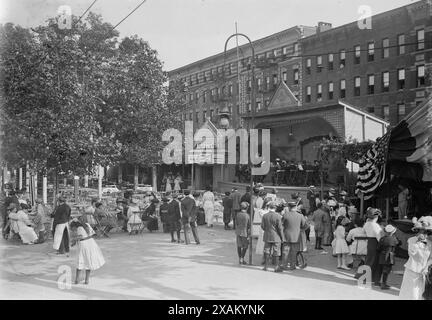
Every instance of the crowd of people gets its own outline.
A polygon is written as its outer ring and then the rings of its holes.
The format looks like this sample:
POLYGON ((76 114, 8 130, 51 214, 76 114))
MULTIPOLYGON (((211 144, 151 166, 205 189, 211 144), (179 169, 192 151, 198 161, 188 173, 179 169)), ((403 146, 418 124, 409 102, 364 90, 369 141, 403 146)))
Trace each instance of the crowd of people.
MULTIPOLYGON (((234 186, 230 192, 226 192, 222 200, 224 230, 235 230, 238 259, 240 265, 246 264, 245 256, 250 247, 250 236, 258 236, 255 253, 262 256, 263 270, 267 271, 272 264, 276 273, 306 267, 306 262, 300 265, 298 257, 308 250, 312 225, 315 236, 315 249, 326 255, 329 250, 336 259, 336 268, 343 270, 357 269, 363 265, 370 266, 373 285, 385 290, 390 288, 387 282, 395 261, 395 252, 401 242, 395 235, 397 228, 385 222, 379 209, 368 208, 363 218, 351 202, 346 191, 340 191, 336 197, 336 190, 332 188, 322 196, 314 186, 310 186, 306 196, 309 207, 305 204, 299 193, 294 193, 288 201, 278 196, 275 187, 268 193, 262 184, 258 183, 252 189, 249 185, 243 194, 234 186)), ((145 194, 142 208, 129 196, 117 200, 116 212, 108 212, 97 199, 93 199, 79 218, 71 218, 71 208, 60 194, 55 210, 50 210, 38 198, 33 208, 21 193, 11 192, 5 200, 6 212, 3 216, 3 234, 17 234, 24 244, 43 243, 52 231, 53 246, 57 254, 68 254, 71 245, 78 243, 79 249, 76 279, 78 284, 82 270, 86 270, 85 284, 89 282, 90 272, 103 266, 105 262, 102 253, 93 238, 97 230, 104 234, 117 227, 131 234, 138 224, 140 230, 146 226, 149 231, 160 230, 170 234, 172 243, 191 244, 191 232, 195 244, 200 245, 198 225, 206 224, 209 229, 213 227, 217 199, 209 186, 203 194, 186 190, 180 192, 166 192, 163 197, 151 192, 145 194)), ((400 294, 401 299, 432 299, 432 215, 413 220, 415 236, 408 239, 408 250, 409 258, 406 264, 400 294)), ((356 272, 354 278, 360 278, 362 272, 356 272)))

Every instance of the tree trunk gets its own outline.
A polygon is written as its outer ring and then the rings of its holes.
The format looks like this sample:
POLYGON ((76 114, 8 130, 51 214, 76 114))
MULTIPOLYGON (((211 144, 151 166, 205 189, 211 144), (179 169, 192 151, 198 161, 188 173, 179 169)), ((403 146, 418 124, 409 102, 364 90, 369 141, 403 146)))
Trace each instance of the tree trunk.
POLYGON ((152 185, 153 191, 157 192, 155 191, 159 190, 157 188, 157 169, 156 165, 153 165, 152 168, 152 185))
POLYGON ((30 196, 30 176, 29 165, 27 161, 26 168, 26 193, 29 198, 30 196))
POLYGON ((21 166, 19 169, 19 173, 18 188, 20 190, 22 189, 23 173, 21 166))
POLYGON ((89 177, 90 176, 86 175, 84 177, 84 187, 87 188, 88 188, 89 184, 88 181, 89 183, 89 177))
POLYGON ((137 187, 139 182, 138 183, 139 173, 139 168, 136 164, 134 167, 134 184, 135 188, 137 187))
POLYGON ((58 173, 56 170, 55 177, 53 192, 53 207, 56 207, 57 201, 57 196, 59 189, 59 182, 58 173))
POLYGON ((74 193, 75 203, 78 203, 79 187, 79 176, 74 176, 74 193))
POLYGON ((118 184, 122 184, 122 173, 123 175, 122 170, 122 166, 120 163, 118 166, 118 184))
POLYGON ((104 172, 104 168, 101 166, 99 166, 98 179, 98 196, 100 201, 102 198, 102 181, 104 172))
POLYGON ((43 198, 42 200, 44 204, 47 204, 47 176, 45 175, 43 176, 42 185, 43 183, 42 190, 42 198, 43 198))

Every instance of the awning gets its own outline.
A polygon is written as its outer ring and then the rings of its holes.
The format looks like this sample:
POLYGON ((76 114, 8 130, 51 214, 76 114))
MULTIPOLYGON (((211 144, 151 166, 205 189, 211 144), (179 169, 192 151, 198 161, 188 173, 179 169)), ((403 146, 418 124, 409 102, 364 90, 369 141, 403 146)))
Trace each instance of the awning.
POLYGON ((405 117, 400 123, 384 136, 376 141, 360 161, 360 165, 357 183, 357 188, 356 192, 362 192, 366 200, 373 196, 374 191, 384 182, 386 176, 389 174, 422 182, 432 182, 432 96, 418 106, 415 110, 405 117))

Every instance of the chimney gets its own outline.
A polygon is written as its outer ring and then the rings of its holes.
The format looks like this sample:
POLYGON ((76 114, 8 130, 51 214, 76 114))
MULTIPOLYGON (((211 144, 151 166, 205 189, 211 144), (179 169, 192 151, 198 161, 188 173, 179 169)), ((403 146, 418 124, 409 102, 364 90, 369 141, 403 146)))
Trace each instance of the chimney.
POLYGON ((327 22, 318 22, 317 31, 317 33, 320 33, 331 29, 332 28, 332 24, 327 22))

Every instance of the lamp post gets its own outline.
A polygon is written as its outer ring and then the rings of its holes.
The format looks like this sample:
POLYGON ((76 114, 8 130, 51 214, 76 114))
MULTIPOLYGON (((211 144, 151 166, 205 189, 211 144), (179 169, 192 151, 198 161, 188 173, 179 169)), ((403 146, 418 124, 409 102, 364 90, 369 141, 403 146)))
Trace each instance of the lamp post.
MULTIPOLYGON (((247 39, 250 46, 252 52, 251 67, 251 116, 249 121, 248 126, 249 131, 254 128, 255 112, 255 53, 254 48, 252 42, 249 37, 244 34, 240 33, 234 33, 228 37, 225 43, 224 50, 224 57, 223 74, 225 77, 225 70, 227 45, 230 39, 234 37, 241 36, 247 39)), ((249 265, 252 265, 252 225, 254 213, 254 209, 252 205, 252 195, 254 183, 253 182, 252 168, 253 166, 249 155, 248 160, 250 171, 250 184, 251 192, 250 215, 250 222, 249 255, 249 265)), ((226 105, 223 111, 219 113, 220 119, 220 123, 222 127, 229 127, 229 112, 226 112, 226 105)), ((249 149, 251 142, 249 137, 249 149)), ((240 88, 240 82, 239 85, 240 88)))

